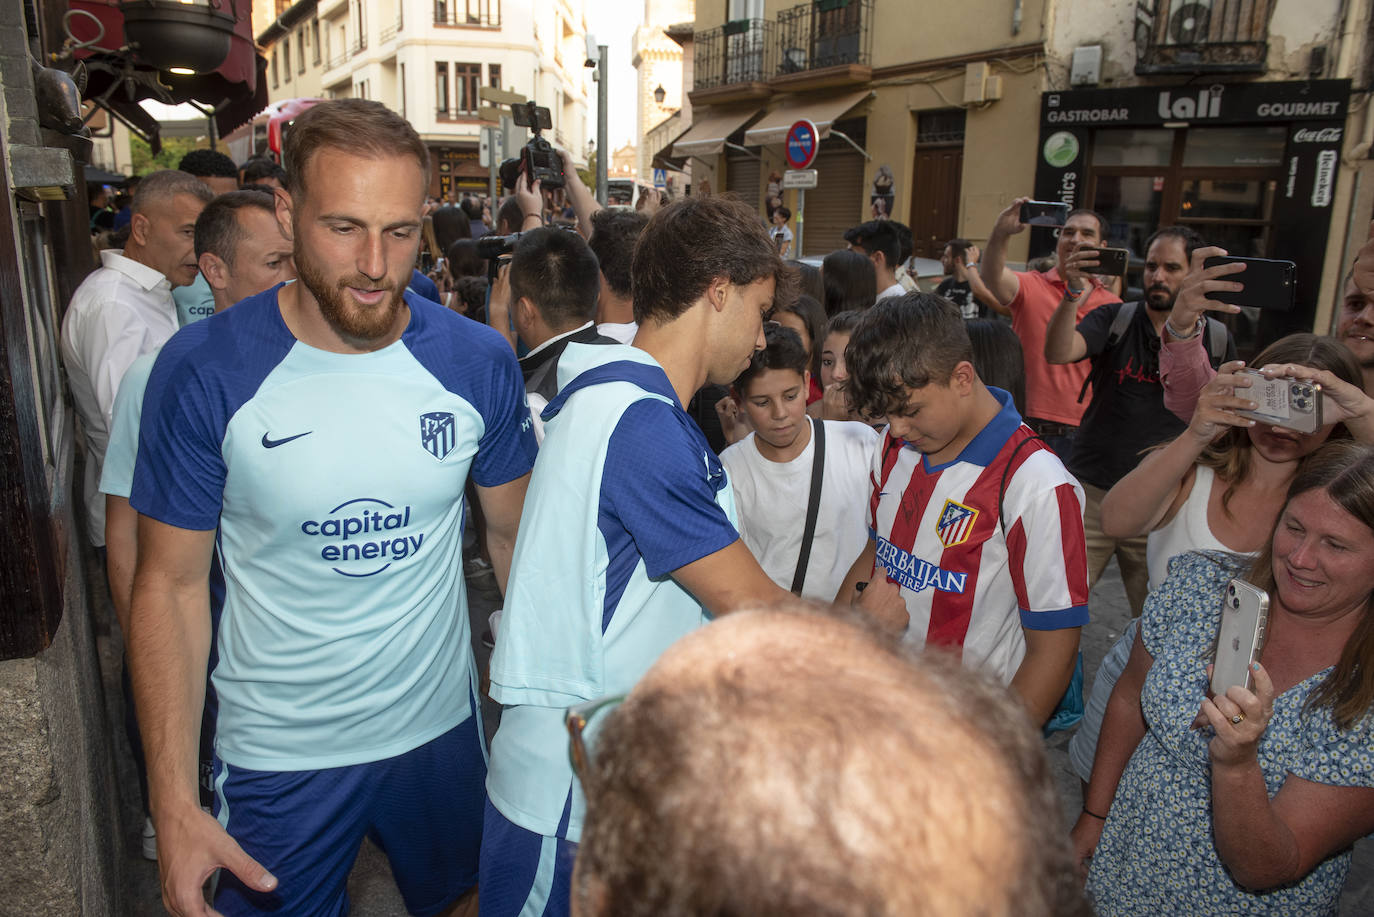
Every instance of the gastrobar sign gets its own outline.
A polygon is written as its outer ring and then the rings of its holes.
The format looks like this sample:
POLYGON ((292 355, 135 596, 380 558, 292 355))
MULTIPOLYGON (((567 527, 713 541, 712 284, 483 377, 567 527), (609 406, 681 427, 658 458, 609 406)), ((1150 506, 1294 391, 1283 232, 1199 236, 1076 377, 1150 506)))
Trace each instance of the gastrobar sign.
POLYGON ((1254 82, 1180 88, 1139 87, 1046 93, 1042 98, 1042 126, 1146 126, 1178 122, 1222 124, 1343 120, 1346 114, 1351 85, 1348 80, 1318 80, 1297 82, 1254 82))

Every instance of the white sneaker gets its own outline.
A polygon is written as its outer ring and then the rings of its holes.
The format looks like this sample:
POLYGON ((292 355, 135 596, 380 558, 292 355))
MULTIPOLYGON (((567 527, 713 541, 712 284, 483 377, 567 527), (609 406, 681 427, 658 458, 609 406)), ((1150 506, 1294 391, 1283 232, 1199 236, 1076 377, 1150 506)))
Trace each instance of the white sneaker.
POLYGON ((156 861, 158 857, 157 852, 157 839, 155 829, 150 818, 146 818, 142 830, 142 856, 147 860, 152 861, 156 861))

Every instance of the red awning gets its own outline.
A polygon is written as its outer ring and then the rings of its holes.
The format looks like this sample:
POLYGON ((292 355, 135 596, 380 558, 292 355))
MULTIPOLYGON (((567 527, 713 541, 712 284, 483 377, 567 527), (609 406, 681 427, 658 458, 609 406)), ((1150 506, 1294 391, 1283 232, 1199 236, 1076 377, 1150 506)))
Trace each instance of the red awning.
MULTIPOLYGON (((124 21, 116 0, 69 0, 69 9, 89 12, 104 26, 104 35, 91 47, 77 51, 74 57, 85 61, 90 74, 84 97, 95 101, 105 97, 105 106, 133 121, 142 121, 130 110, 145 98, 172 104, 194 101, 214 108, 217 132, 223 137, 255 115, 267 105, 266 60, 256 53, 251 16, 252 0, 221 0, 220 11, 231 11, 237 19, 226 59, 214 72, 184 76, 155 70, 120 49, 124 46, 124 21)), ((77 42, 94 39, 99 31, 87 16, 73 16, 68 22, 77 42)))

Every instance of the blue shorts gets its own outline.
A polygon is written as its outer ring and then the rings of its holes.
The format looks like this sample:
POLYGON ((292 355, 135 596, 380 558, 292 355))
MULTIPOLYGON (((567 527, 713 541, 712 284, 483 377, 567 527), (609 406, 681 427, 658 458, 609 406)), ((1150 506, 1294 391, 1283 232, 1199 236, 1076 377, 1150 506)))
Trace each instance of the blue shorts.
POLYGON ((569 917, 571 879, 578 844, 560 838, 543 836, 523 828, 506 819, 488 800, 486 804, 481 855, 479 908, 481 917, 531 917, 569 917))
POLYGON ((487 752, 478 712, 468 720, 428 743, 396 757, 363 764, 314 771, 268 772, 244 769, 215 760, 215 815, 245 851, 278 878, 278 889, 266 895, 249 890, 227 870, 221 870, 214 907, 227 917, 267 913, 303 917, 345 915, 349 909, 346 882, 364 837, 370 837, 387 856, 408 912, 421 917, 439 913, 476 884, 480 850, 487 752))

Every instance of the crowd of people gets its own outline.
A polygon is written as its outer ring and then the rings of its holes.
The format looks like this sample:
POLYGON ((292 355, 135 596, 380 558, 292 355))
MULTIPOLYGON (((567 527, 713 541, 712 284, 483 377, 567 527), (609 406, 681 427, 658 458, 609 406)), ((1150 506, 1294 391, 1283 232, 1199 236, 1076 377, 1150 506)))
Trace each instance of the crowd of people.
POLYGON ((127 730, 142 780, 145 854, 159 861, 165 907, 175 915, 347 912, 347 877, 364 837, 383 849, 408 910, 417 915, 796 913, 993 914, 1334 913, 1354 841, 1374 829, 1374 399, 1374 242, 1350 269, 1336 338, 1298 333, 1266 344, 1246 372, 1213 291, 1244 292, 1237 266, 1203 267, 1215 249, 1186 227, 1160 226, 1146 244, 1140 299, 1122 303, 1123 280, 1095 272, 1112 227, 1090 209, 1070 212, 1045 270, 1009 266, 1022 198, 1001 212, 983 245, 951 239, 934 291, 908 274, 911 231, 885 216, 856 225, 819 269, 792 259, 788 209, 770 199, 768 220, 732 197, 700 194, 635 210, 600 208, 565 156, 567 183, 555 196, 524 177, 503 201, 429 199, 429 153, 409 123, 376 102, 321 102, 294 122, 281 164, 199 151, 137 183, 125 219, 91 216, 102 265, 77 289, 62 323, 62 353, 86 448, 86 515, 126 643, 127 730), (1212 694, 1209 667, 1233 578, 1267 594, 1267 633, 1247 684, 1212 694), (1084 691, 1080 640, 1095 583, 1115 556, 1136 618, 1084 691), (1274 378, 1319 386, 1323 416, 1311 432, 1253 419, 1255 386, 1274 378), (1082 815, 1065 831, 1040 735, 1071 727, 1082 815), (465 572, 490 571, 504 603, 490 623, 490 668, 475 664, 465 572), (488 748, 481 694, 502 707, 488 748))

